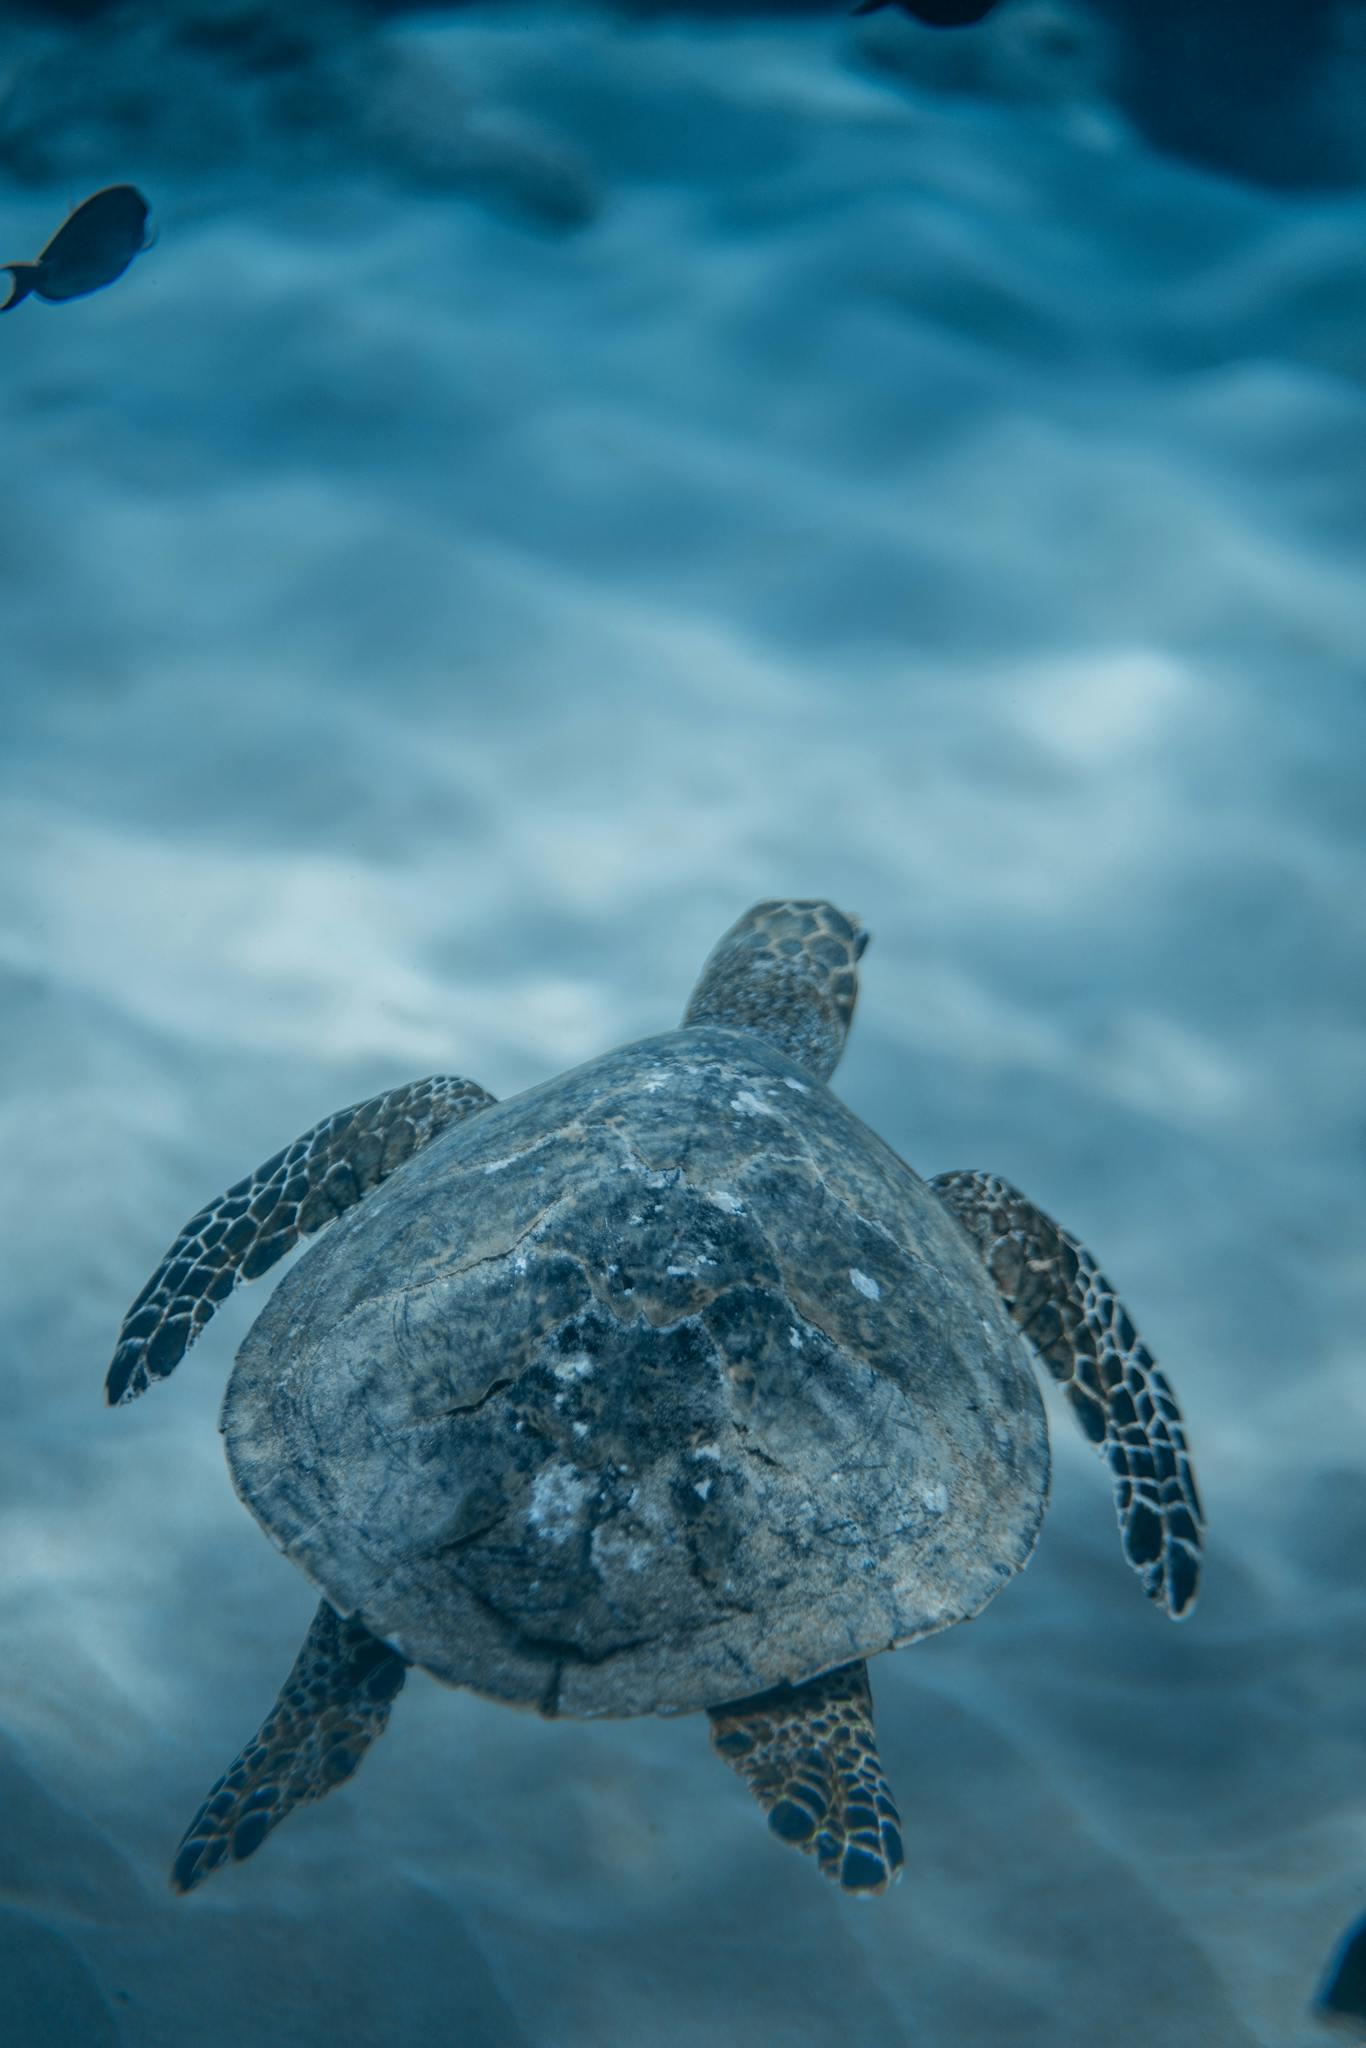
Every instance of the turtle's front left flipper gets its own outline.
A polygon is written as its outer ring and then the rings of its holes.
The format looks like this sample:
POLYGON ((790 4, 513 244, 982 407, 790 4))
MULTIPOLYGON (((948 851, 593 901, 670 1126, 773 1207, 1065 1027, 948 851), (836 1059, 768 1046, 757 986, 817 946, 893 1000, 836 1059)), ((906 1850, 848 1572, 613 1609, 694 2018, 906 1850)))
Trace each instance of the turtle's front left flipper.
POLYGON ((343 1619, 327 1601, 321 1602, 301 1650, 267 1720, 212 1790, 187 1830, 172 1867, 171 1884, 182 1895, 195 1887, 227 1858, 247 1858, 294 1806, 320 1798, 352 1775, 366 1750, 387 1725, 392 1702, 406 1677, 406 1661, 369 1631, 357 1617, 343 1619))
POLYGON ((903 1861, 899 1813, 879 1761, 866 1663, 849 1663, 801 1685, 784 1685, 746 1699, 709 1709, 713 1747, 746 1780, 778 1837, 816 1856, 821 1870, 848 1891, 868 1895, 880 1893, 899 1877, 903 1861))
POLYGON ((125 1317, 105 1385, 109 1405, 128 1402, 171 1373, 218 1306, 238 1284, 261 1276, 298 1242, 362 1199, 399 1165, 450 1125, 488 1106, 495 1098, 468 1080, 440 1075, 415 1082, 332 1114, 188 1221, 125 1317))
POLYGON ((928 1182, 974 1240, 1010 1312, 1065 1390, 1083 1430, 1111 1466, 1124 1550, 1149 1595, 1177 1619, 1189 1613, 1196 1599, 1202 1543, 1203 1514, 1188 1454, 1182 1418, 1171 1389, 1111 1286, 1087 1250, 1008 1182, 983 1173, 953 1171, 928 1182))

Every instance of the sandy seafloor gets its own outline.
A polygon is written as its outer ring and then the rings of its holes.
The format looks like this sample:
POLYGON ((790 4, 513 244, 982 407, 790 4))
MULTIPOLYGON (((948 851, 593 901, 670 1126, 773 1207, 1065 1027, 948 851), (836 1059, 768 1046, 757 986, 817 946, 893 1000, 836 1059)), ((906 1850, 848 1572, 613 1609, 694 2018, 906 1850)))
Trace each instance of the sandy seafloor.
POLYGON ((397 2040, 459 2048, 815 2047, 1312 2048, 1308 2000, 1336 1935, 1366 1904, 1366 1038, 1366 577, 1366 199, 1270 190, 1157 155, 1078 78, 955 94, 870 66, 849 23, 648 26, 510 10, 408 27, 409 61, 447 68, 585 218, 575 232, 312 137, 312 158, 195 164, 194 135, 0 189, 7 254, 32 254, 81 188, 132 176, 157 203, 161 243, 110 293, 61 310, 29 303, 0 325, 5 501, 0 520, 0 1278, 6 1372, 0 1447, 0 2031, 15 2048, 360 2048, 397 2040), (214 1425, 234 1349, 262 1295, 239 1295, 167 1386, 113 1414, 100 1388, 118 1319, 185 1215, 326 1111, 421 1072, 465 1072, 503 1096, 677 1016, 707 945, 746 902, 772 893, 830 894, 875 931, 839 1092, 921 1170, 987 1165, 1015 1179, 1092 1243, 1183 1396, 1211 1526, 1204 1602, 1179 1630, 1150 1608, 1120 1556, 1105 1474, 1056 1402, 1054 1503, 1035 1562, 978 1621, 873 1666, 883 1752, 906 1818, 907 1880, 879 1903, 849 1902, 776 1842, 697 1721, 546 1725, 414 1677, 359 1778, 184 1902, 165 1883, 181 1827, 274 1696, 314 1599, 233 1498, 214 1425))

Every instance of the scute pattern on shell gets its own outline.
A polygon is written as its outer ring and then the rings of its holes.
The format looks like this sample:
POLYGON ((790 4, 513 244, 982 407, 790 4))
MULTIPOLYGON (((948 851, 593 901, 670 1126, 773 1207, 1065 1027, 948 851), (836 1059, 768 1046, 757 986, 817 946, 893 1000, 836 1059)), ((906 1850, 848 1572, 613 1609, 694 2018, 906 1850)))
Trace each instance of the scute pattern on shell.
POLYGON ((1031 1553, 1048 1484, 1047 1437, 1036 1380, 982 1263, 926 1186, 809 1073, 754 1036, 702 1026, 629 1046, 444 1132, 328 1233, 286 1277, 244 1343, 223 1410, 230 1469, 247 1505, 325 1594, 440 1678, 554 1714, 686 1711, 796 1681, 957 1621, 980 1608, 1031 1553))

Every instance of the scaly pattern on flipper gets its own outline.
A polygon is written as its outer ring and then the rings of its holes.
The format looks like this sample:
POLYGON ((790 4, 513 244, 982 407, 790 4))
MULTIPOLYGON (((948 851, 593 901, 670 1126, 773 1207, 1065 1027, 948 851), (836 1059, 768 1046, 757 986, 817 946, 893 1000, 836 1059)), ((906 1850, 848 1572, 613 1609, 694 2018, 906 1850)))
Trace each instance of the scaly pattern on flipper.
POLYGON ((417 1081, 332 1114, 228 1190, 186 1224, 125 1317, 105 1385, 109 1405, 126 1403, 172 1372, 221 1302, 241 1283, 260 1277, 296 1244, 360 1200, 444 1128, 490 1105, 494 1098, 471 1081, 439 1075, 417 1081))
POLYGON ((752 1698, 709 1709, 713 1747, 746 1780, 778 1837, 815 1856, 822 1871, 848 1891, 868 1895, 881 1892, 900 1875, 903 1860, 899 1812, 879 1762, 866 1664, 850 1663, 802 1685, 778 1687, 752 1698))
POLYGON ((1151 1597, 1178 1619, 1191 1612, 1197 1593, 1204 1518, 1188 1453, 1182 1417, 1168 1382, 1139 1336, 1115 1291, 1085 1248, 1005 1180, 982 1173, 953 1171, 928 1182, 976 1243, 1008 1309, 1065 1391, 1082 1428, 1111 1467, 1124 1551, 1151 1597))
POLYGON ((319 1607, 299 1655, 267 1720, 212 1790, 184 1835, 170 1875, 173 1889, 183 1894, 194 1888, 226 1859, 245 1860, 293 1807, 319 1798, 351 1776, 366 1751, 387 1724, 392 1702, 405 1681, 407 1663, 355 1618, 344 1619, 325 1601, 319 1607))

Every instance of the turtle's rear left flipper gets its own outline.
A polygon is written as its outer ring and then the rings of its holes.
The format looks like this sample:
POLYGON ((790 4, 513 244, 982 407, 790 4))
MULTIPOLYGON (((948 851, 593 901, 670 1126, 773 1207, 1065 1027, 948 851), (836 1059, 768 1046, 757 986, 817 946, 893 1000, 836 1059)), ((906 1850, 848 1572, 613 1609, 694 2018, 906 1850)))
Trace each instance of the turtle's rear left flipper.
POLYGON ((261 1276, 300 1241, 362 1199, 404 1161, 447 1127, 489 1105, 494 1099, 475 1083, 440 1075, 411 1083, 330 1115, 190 1219, 126 1315, 105 1384, 110 1406, 130 1401, 173 1370, 223 1300, 241 1283, 261 1276))
POLYGON ((326 1600, 320 1604, 301 1650, 267 1720, 212 1790, 187 1830, 174 1861, 171 1882, 177 1893, 189 1892, 226 1859, 245 1860, 293 1807, 321 1797, 353 1774, 366 1750, 387 1725, 393 1699, 404 1684, 407 1663, 354 1617, 344 1620, 326 1600))
POLYGON ((849 1663, 801 1685, 784 1685, 740 1701, 709 1709, 713 1747, 747 1782, 779 1838, 815 1855, 822 1871, 848 1891, 871 1896, 881 1892, 899 1877, 903 1862, 899 1814, 879 1759, 866 1663, 849 1663))

